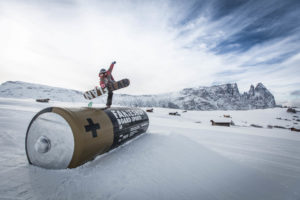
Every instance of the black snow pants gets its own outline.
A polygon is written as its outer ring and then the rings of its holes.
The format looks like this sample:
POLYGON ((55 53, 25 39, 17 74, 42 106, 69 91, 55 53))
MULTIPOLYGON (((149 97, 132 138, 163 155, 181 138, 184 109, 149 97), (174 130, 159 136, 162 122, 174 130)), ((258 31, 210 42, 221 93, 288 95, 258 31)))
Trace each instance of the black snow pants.
POLYGON ((112 103, 113 93, 114 92, 110 91, 108 93, 106 106, 110 107, 112 103))

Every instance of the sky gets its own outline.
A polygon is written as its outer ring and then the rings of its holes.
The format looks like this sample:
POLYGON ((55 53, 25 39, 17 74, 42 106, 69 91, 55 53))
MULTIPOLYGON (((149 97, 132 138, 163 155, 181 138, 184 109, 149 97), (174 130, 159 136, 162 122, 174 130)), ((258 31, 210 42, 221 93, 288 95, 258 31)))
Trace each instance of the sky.
POLYGON ((112 61, 117 61, 113 74, 116 79, 130 78, 131 85, 119 92, 130 94, 154 94, 180 90, 189 87, 208 86, 227 83, 237 83, 241 93, 249 90, 251 84, 255 85, 261 81, 274 95, 277 103, 284 104, 300 105, 300 0, 156 0, 152 1, 126 0, 102 1, 90 0, 29 0, 25 1, 17 0, 0 0, 0 83, 11 80, 36 83, 85 91, 94 88, 99 82, 98 74, 101 68, 108 68, 112 61))

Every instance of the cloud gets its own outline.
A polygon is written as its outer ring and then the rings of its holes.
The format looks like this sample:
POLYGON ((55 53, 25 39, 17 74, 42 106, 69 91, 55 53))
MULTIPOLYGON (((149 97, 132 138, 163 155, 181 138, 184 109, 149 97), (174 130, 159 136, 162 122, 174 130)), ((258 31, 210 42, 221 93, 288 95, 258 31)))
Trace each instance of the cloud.
POLYGON ((291 95, 296 96, 300 96, 300 90, 296 90, 292 92, 291 91, 291 95))
MULTIPOLYGON (((243 52, 248 50, 252 47, 258 44, 261 44, 268 41, 280 38, 285 38, 288 36, 293 34, 296 29, 298 29, 300 22, 298 21, 299 17, 294 14, 297 8, 294 4, 290 4, 290 2, 283 5, 281 3, 280 7, 272 8, 274 9, 265 11, 265 15, 261 17, 250 22, 247 26, 243 27, 240 31, 232 35, 219 43, 213 50, 220 54, 224 53, 228 53, 232 51, 241 51, 243 52), (290 23, 292 21, 295 23, 290 23)), ((256 13, 254 9, 254 13, 256 13)), ((240 22, 243 23, 243 21, 240 22)))
POLYGON ((114 73, 115 79, 130 78, 131 86, 119 92, 135 94, 147 94, 174 91, 184 88, 217 83, 237 82, 242 90, 248 90, 250 85, 261 81, 274 93, 276 98, 284 99, 300 86, 299 73, 300 32, 299 1, 282 1, 278 0, 250 1, 241 0, 165 1, 161 0, 153 1, 92 1, 36 1, 26 1, 1 1, 0 24, 1 31, 0 64, 1 70, 0 81, 13 80, 21 80, 81 90, 86 90, 98 84, 98 72, 101 68, 106 67, 113 61, 117 61, 114 73))

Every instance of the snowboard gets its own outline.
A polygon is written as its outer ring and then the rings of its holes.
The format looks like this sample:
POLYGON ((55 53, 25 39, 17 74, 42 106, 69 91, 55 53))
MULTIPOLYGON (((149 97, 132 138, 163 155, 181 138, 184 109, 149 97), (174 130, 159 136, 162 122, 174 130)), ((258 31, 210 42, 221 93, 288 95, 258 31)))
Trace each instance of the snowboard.
POLYGON ((128 87, 130 83, 129 79, 122 79, 122 80, 107 84, 107 86, 105 88, 97 87, 91 90, 84 92, 83 96, 85 97, 83 98, 90 100, 107 93, 110 91, 114 91, 123 88, 128 87))

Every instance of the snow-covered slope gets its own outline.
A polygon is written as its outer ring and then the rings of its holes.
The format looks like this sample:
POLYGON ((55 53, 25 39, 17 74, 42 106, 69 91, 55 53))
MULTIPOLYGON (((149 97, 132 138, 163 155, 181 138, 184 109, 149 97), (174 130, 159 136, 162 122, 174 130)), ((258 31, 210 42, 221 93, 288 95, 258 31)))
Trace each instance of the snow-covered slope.
POLYGON ((26 156, 24 144, 26 130, 31 119, 40 110, 46 106, 69 106, 74 107, 86 106, 85 103, 58 102, 52 101, 48 104, 37 103, 32 99, 16 99, 0 98, 0 199, 19 199, 80 200, 85 199, 94 200, 99 199, 130 200, 134 199, 151 200, 155 199, 194 200, 202 199, 209 200, 280 200, 284 199, 295 200, 300 200, 300 134, 287 129, 267 128, 267 125, 278 125, 289 127, 297 125, 300 115, 287 113, 285 109, 280 108, 251 110, 247 111, 192 111, 184 112, 177 110, 182 116, 171 116, 167 114, 174 109, 155 108, 153 113, 149 113, 150 125, 147 133, 126 144, 75 169, 57 170, 48 170, 29 165, 26 156), (210 119, 222 120, 224 114, 232 116, 231 120, 239 126, 223 127, 210 126, 210 119), (250 127, 251 124, 261 125, 263 128, 250 127))
MULTIPOLYGON (((126 106, 149 107, 157 107, 174 108, 190 110, 243 110, 252 109, 271 108, 276 106, 274 97, 264 85, 260 82, 255 88, 252 84, 249 91, 242 94, 240 94, 237 84, 227 84, 208 87, 188 88, 181 90, 183 91, 157 95, 138 95, 115 94, 113 102, 114 104, 126 106)), ((49 98, 52 100, 70 102, 83 102, 84 99, 80 91, 71 90, 21 82, 14 82, 10 81, 3 83, 0 87, 0 97, 21 98, 49 98)), ((101 97, 97 98, 97 102, 104 103, 105 98, 101 97)))
POLYGON ((18 81, 8 81, 0 85, 0 97, 19 98, 26 98, 26 99, 30 98, 34 99, 41 98, 49 98, 52 100, 70 102, 79 102, 83 100, 82 92, 81 92, 74 90, 67 89, 36 84, 18 81))

